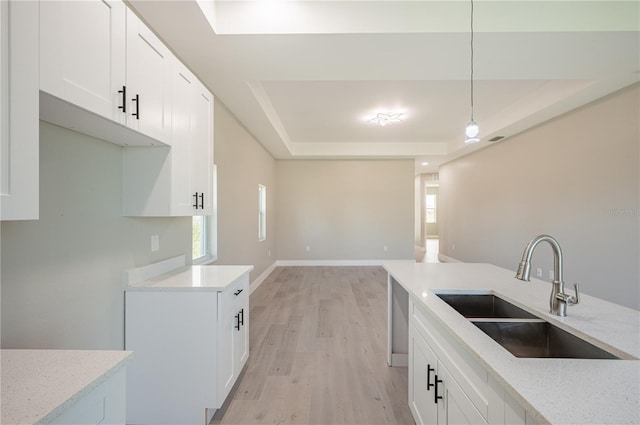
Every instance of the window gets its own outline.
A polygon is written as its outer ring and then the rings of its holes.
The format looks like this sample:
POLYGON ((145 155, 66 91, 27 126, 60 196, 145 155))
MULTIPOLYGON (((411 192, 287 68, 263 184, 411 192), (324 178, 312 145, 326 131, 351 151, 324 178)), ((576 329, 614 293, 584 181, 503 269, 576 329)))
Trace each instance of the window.
POLYGON ((426 194, 426 223, 437 223, 436 210, 436 194, 426 194))
POLYGON ((192 217, 192 263, 197 264, 204 264, 217 260, 217 169, 214 163, 212 171, 213 178, 212 191, 212 215, 208 216, 196 216, 192 217))
POLYGON ((208 254, 207 233, 207 216, 192 216, 192 261, 195 261, 204 257, 208 254))
POLYGON ((266 240, 266 187, 262 185, 258 185, 259 206, 258 211, 258 240, 262 241, 266 240))

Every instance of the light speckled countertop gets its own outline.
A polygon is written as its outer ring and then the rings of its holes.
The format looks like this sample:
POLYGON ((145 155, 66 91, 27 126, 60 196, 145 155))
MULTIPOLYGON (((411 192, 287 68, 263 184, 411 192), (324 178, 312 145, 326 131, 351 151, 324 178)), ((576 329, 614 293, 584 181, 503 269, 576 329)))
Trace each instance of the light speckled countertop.
POLYGON ((134 284, 126 287, 126 291, 147 291, 151 290, 172 291, 182 291, 186 290, 193 291, 222 291, 232 282, 253 270, 253 266, 209 265, 196 266, 183 267, 134 284))
POLYGON ((525 282, 515 279, 513 271, 488 264, 454 263, 429 264, 410 262, 397 262, 383 265, 390 275, 416 300, 430 310, 434 315, 505 388, 539 423, 566 424, 640 424, 640 359, 640 312, 583 294, 580 304, 568 308, 567 317, 562 318, 548 313, 551 284, 535 279, 525 282), (469 290, 495 294, 530 312, 627 360, 552 359, 518 358, 514 356, 440 299, 433 293, 469 290))
POLYGON ((119 370, 126 362, 132 353, 124 351, 37 350, 8 350, 4 349, 0 351, 1 362, 1 423, 5 425, 22 424, 47 424, 56 418, 65 409, 71 406, 83 396, 119 370))

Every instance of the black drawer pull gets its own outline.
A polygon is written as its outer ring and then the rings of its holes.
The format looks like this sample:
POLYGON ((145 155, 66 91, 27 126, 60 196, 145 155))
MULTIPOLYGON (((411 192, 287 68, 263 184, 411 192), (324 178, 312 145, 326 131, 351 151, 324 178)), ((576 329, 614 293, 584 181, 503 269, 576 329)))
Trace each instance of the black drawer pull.
POLYGON ((442 380, 438 379, 438 377, 439 376, 435 375, 435 388, 434 399, 434 403, 437 404, 439 399, 440 400, 444 398, 438 394, 438 384, 443 382, 442 380))
POLYGON ((242 290, 244 289, 240 289, 235 292, 234 293, 235 296, 237 296, 244 291, 242 290))
POLYGON ((137 93, 135 97, 135 98, 132 99, 133 102, 136 102, 136 112, 131 114, 133 115, 131 116, 135 116, 138 121, 140 119, 140 115, 139 111, 140 107, 139 95, 137 93))
POLYGON ((241 309, 240 314, 239 312, 240 320, 240 325, 243 326, 244 326, 244 309, 241 309))
POLYGON ((435 386, 433 385, 435 384, 431 383, 431 372, 433 372, 436 370, 433 368, 431 368, 430 364, 428 364, 427 375, 427 391, 429 391, 431 387, 435 386))
POLYGON ((239 313, 235 315, 236 322, 235 329, 239 331, 240 331, 240 327, 241 323, 240 318, 240 313, 239 313))
POLYGON ((117 107, 119 108, 117 109, 121 109, 123 113, 126 113, 126 86, 122 85, 122 90, 120 90, 117 92, 122 94, 122 105, 117 107))

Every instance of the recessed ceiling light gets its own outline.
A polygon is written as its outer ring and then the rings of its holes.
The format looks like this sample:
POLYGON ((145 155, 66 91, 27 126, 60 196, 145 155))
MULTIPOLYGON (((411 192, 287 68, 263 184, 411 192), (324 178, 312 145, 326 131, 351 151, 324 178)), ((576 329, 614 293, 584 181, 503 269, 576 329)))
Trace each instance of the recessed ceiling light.
POLYGON ((380 112, 376 114, 376 116, 368 120, 368 122, 382 126, 385 126, 400 123, 402 122, 402 117, 403 113, 380 112))

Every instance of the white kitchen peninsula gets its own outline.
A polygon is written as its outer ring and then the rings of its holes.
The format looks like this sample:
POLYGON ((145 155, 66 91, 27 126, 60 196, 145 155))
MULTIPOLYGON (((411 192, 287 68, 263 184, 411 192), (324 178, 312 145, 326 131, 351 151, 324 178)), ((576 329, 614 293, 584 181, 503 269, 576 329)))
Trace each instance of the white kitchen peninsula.
POLYGON ((444 406, 445 402, 439 399, 441 411, 432 414, 439 418, 454 414, 464 414, 468 420, 478 423, 552 423, 603 423, 636 424, 640 422, 640 312, 593 297, 581 294, 581 303, 571 307, 564 318, 548 314, 551 287, 549 283, 533 279, 529 283, 514 279, 515 272, 488 264, 450 263, 435 264, 401 262, 387 264, 389 300, 389 337, 388 360, 390 365, 409 365, 410 406, 417 423, 422 422, 416 413, 430 409, 429 404, 435 404, 433 388, 430 388, 429 399, 421 405, 419 398, 422 394, 410 394, 418 390, 421 379, 428 385, 436 374, 453 385, 440 383, 440 396, 451 396, 452 406, 444 406), (435 294, 440 292, 491 293, 617 356, 621 360, 549 358, 517 358, 453 309, 435 294), (411 370, 423 366, 425 370, 411 370))
POLYGON ((136 354, 130 366, 127 384, 127 424, 206 424, 221 406, 237 379, 249 356, 249 273, 254 266, 184 266, 184 256, 125 272, 125 347, 136 354))

